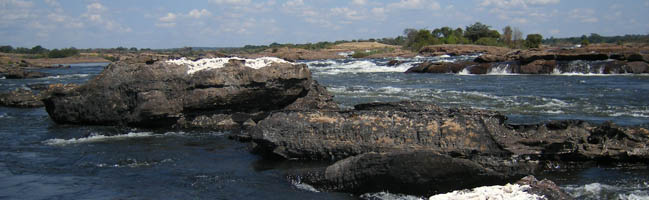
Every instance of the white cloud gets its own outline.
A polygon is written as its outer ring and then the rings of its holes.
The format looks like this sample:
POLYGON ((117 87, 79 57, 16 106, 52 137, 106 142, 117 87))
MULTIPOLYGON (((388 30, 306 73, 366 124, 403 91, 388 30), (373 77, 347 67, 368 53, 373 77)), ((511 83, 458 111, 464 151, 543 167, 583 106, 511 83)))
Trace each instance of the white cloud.
POLYGON ((364 16, 357 11, 346 7, 342 7, 344 8, 333 8, 330 10, 332 15, 337 16, 342 16, 346 19, 351 20, 360 20, 365 19, 365 16, 364 16))
POLYGON ((209 2, 219 4, 223 4, 240 5, 246 5, 250 3, 252 1, 248 0, 209 0, 209 2))
POLYGON ((527 7, 530 5, 545 5, 556 4, 560 2, 560 0, 483 0, 480 4, 480 6, 484 7, 489 6, 493 6, 505 8, 518 7, 527 7))
POLYGON ((59 2, 55 0, 45 0, 45 3, 49 5, 50 6, 55 7, 59 7, 61 6, 59 2))
POLYGON ((560 30, 558 29, 553 29, 549 31, 549 33, 555 35, 560 33, 560 30))
POLYGON ((87 12, 81 15, 82 17, 98 26, 103 28, 109 31, 120 32, 131 32, 132 29, 117 22, 111 19, 104 17, 109 9, 97 1, 86 6, 87 12))
POLYGON ((159 21, 164 22, 172 22, 176 20, 177 16, 176 14, 172 13, 166 13, 168 14, 164 16, 159 18, 159 21))
POLYGON ((211 14, 211 13, 205 9, 197 10, 199 9, 192 9, 188 14, 188 16, 195 18, 199 18, 212 15, 211 14))
POLYGON ((303 0, 290 0, 286 2, 283 5, 283 7, 287 8, 291 8, 301 6, 305 5, 304 4, 303 0))
POLYGON ((103 12, 107 10, 108 9, 101 4, 97 2, 96 2, 88 5, 87 4, 87 8, 88 12, 99 13, 99 12, 103 12))
POLYGON ((528 22, 529 21, 525 18, 516 18, 511 21, 518 24, 527 24, 528 22))
POLYGON ((437 1, 433 0, 400 0, 399 2, 388 4, 387 7, 389 10, 398 9, 412 9, 414 10, 419 9, 423 9, 438 10, 442 7, 441 6, 437 1))
POLYGON ((573 19, 579 20, 580 22, 587 23, 594 23, 599 22, 599 19, 593 15, 595 15, 595 10, 594 10, 590 8, 575 8, 569 12, 569 17, 573 19))
POLYGON ((1 2, 0 0, 0 5, 2 5, 4 7, 12 7, 12 6, 24 8, 31 7, 33 6, 33 3, 29 1, 17 0, 2 0, 1 2))
POLYGON ((352 4, 359 5, 365 5, 367 2, 367 0, 352 0, 352 4))

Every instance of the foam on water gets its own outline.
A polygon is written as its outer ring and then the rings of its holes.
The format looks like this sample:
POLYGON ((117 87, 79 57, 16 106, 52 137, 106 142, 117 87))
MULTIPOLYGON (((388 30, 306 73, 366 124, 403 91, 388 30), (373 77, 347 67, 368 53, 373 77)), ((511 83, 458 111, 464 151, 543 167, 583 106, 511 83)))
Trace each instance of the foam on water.
POLYGON ((250 68, 259 69, 268 66, 272 63, 290 63, 287 61, 279 58, 273 57, 264 57, 253 59, 240 58, 236 57, 226 58, 206 58, 195 61, 193 61, 183 57, 179 59, 165 61, 168 63, 180 65, 185 65, 189 67, 187 74, 191 74, 195 73, 199 71, 220 68, 224 67, 231 59, 240 60, 245 60, 245 66, 250 68))
POLYGON ((530 186, 526 185, 510 184, 502 186, 488 186, 480 187, 469 190, 461 190, 455 191, 448 193, 435 195, 430 197, 429 200, 487 200, 485 199, 494 200, 538 200, 545 199, 544 197, 535 194, 531 194, 526 191, 530 189, 530 186))
POLYGON ((344 73, 368 73, 391 72, 404 72, 411 67, 413 63, 404 63, 397 66, 389 66, 379 65, 374 62, 366 60, 355 60, 357 61, 345 62, 337 62, 333 64, 326 66, 319 66, 307 63, 311 68, 314 72, 319 73, 334 75, 344 73))
POLYGON ((127 134, 115 135, 111 136, 101 135, 93 135, 86 137, 82 138, 62 139, 56 138, 43 141, 43 143, 47 145, 60 146, 70 145, 73 144, 90 143, 106 141, 115 140, 122 140, 132 138, 151 137, 155 135, 151 132, 131 132, 127 134))
POLYGON ((90 76, 90 74, 69 74, 65 75, 61 75, 49 76, 41 78, 37 78, 41 80, 59 79, 76 78, 84 78, 90 76))
POLYGON ((166 159, 159 161, 139 161, 136 159, 131 158, 127 158, 126 160, 113 164, 109 164, 103 163, 97 164, 94 166, 101 168, 121 168, 125 167, 132 168, 143 167, 147 167, 156 165, 160 164, 173 162, 173 160, 171 159, 166 159))
POLYGON ((592 183, 584 185, 572 185, 566 186, 562 188, 573 197, 579 199, 617 199, 624 200, 649 199, 649 185, 647 181, 642 184, 627 186, 620 186, 610 185, 599 183, 592 183))
POLYGON ((291 180, 292 185, 296 188, 300 190, 308 191, 310 192, 314 192, 316 193, 321 192, 314 187, 308 184, 293 180, 292 182, 291 180))
POLYGON ((361 195, 360 197, 361 199, 370 200, 422 200, 425 198, 409 195, 399 194, 395 194, 387 192, 380 192, 376 193, 366 193, 361 195))
POLYGON ((468 69, 468 67, 467 67, 462 70, 463 71, 458 72, 458 75, 472 75, 468 69))

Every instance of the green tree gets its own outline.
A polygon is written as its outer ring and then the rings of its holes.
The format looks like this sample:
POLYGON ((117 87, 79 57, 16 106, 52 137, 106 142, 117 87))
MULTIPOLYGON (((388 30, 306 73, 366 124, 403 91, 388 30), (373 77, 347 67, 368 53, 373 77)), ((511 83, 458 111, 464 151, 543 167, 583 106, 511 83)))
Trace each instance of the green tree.
POLYGON ((466 27, 464 34, 464 36, 474 42, 481 38, 486 37, 490 37, 492 33, 490 29, 490 26, 485 25, 479 22, 477 22, 474 24, 466 27))
POLYGON ((540 45, 543 39, 542 35, 538 34, 528 34, 525 41, 525 46, 528 48, 538 48, 540 45))
POLYGON ((9 45, 4 45, 6 46, 0 46, 0 52, 7 53, 11 53, 15 50, 14 49, 13 47, 9 45))
POLYGON ((512 47, 512 37, 513 31, 511 27, 509 26, 505 26, 507 27, 503 28, 503 34, 501 36, 503 42, 506 46, 511 47, 512 47))
POLYGON ((31 50, 32 55, 33 54, 37 54, 46 53, 48 50, 39 45, 36 45, 38 46, 34 46, 31 50))
POLYGON ((478 45, 491 46, 498 46, 498 42, 496 38, 488 37, 483 37, 474 42, 478 45))
POLYGON ((590 43, 588 39, 582 39, 581 44, 582 47, 585 47, 589 45, 590 43))

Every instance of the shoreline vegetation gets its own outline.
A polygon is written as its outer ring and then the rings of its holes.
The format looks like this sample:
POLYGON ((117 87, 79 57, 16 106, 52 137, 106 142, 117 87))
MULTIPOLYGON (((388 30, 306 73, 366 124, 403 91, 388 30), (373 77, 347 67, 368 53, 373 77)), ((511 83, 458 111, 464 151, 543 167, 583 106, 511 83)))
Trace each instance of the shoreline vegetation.
MULTIPOLYGON (((606 37, 595 33, 578 37, 558 38, 544 38, 539 34, 529 34, 524 37, 522 31, 516 27, 507 26, 500 31, 492 29, 490 26, 477 22, 464 28, 440 27, 432 30, 409 28, 404 30, 403 35, 392 38, 345 40, 300 44, 286 44, 272 43, 268 45, 246 45, 242 47, 222 48, 198 47, 188 47, 168 49, 132 48, 121 47, 106 49, 99 48, 89 49, 78 49, 73 47, 60 49, 47 49, 39 45, 29 48, 6 45, 0 46, 0 64, 11 66, 17 65, 21 67, 47 67, 80 63, 100 63, 117 61, 141 54, 153 57, 181 57, 236 56, 250 58, 255 58, 268 56, 282 58, 288 60, 301 60, 359 58, 413 57, 419 55, 430 55, 431 45, 445 45, 445 49, 454 48, 466 48, 466 45, 477 45, 489 48, 503 48, 509 51, 520 49, 538 49, 548 51, 564 50, 587 51, 631 51, 645 54, 649 52, 649 35, 631 35, 606 37)), ((499 50, 503 54, 508 52, 499 50)), ((440 53, 431 52, 435 55, 440 53)), ((481 51, 474 53, 485 53, 481 51)))

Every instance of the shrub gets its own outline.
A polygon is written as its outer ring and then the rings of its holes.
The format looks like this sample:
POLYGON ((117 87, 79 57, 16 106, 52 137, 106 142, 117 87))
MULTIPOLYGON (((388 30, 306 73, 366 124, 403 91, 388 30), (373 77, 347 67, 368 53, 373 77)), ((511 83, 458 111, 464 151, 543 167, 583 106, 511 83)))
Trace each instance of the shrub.
POLYGON ((479 39, 474 43, 478 45, 491 46, 497 46, 498 44, 498 42, 496 38, 487 37, 483 37, 479 39))
POLYGON ((538 48, 540 45, 542 41, 542 35, 538 34, 528 34, 525 41, 525 47, 530 48, 538 48))

